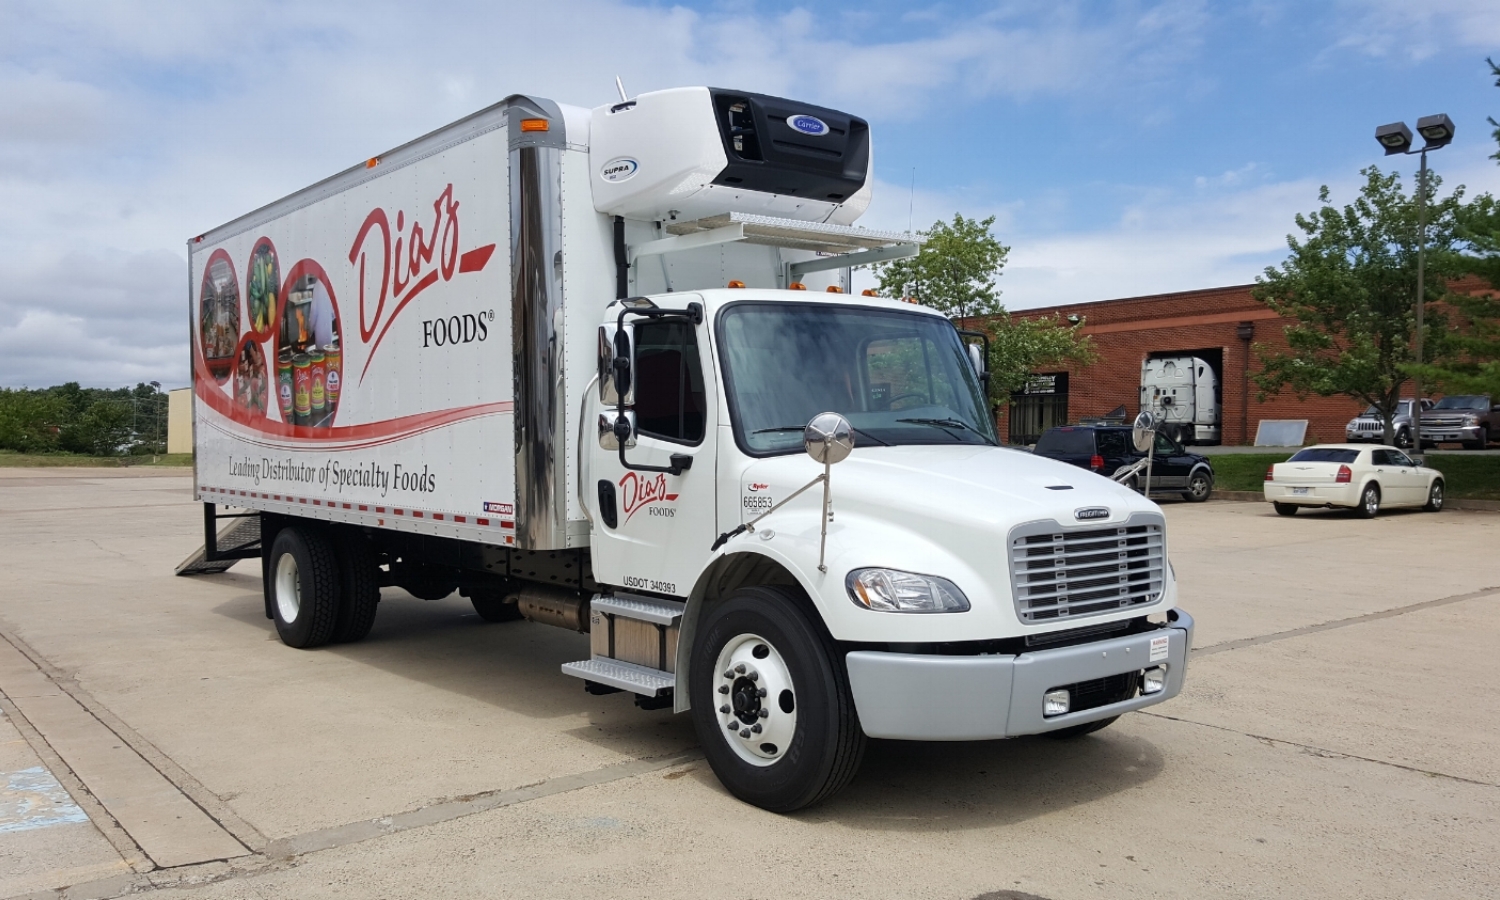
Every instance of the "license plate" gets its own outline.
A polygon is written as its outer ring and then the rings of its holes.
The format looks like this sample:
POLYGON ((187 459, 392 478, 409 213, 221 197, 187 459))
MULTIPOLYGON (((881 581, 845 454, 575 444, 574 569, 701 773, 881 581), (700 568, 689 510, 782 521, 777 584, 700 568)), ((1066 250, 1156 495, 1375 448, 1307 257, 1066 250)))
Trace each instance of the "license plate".
POLYGON ((1291 488, 1291 494, 1301 496, 1310 494, 1311 489, 1306 487, 1295 487, 1291 488))

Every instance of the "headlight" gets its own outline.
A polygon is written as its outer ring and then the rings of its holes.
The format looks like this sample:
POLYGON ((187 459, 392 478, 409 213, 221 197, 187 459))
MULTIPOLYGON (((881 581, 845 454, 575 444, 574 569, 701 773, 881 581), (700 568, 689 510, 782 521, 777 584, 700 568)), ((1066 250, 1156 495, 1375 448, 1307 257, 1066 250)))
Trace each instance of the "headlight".
POLYGON ((1473 427, 1477 425, 1479 421, 1477 415, 1464 415, 1463 420, 1463 427, 1473 427))
POLYGON ((962 612, 970 609, 969 601, 956 585, 943 578, 882 568, 865 568, 851 571, 846 579, 846 588, 851 599, 859 606, 876 611, 927 613, 962 612))

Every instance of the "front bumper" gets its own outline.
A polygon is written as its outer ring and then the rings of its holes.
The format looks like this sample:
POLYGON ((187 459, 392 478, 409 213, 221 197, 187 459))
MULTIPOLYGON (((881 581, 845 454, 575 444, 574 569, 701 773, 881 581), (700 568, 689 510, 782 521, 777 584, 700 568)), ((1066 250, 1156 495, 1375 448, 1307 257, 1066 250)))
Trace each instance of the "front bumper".
POLYGON ((1480 439, 1481 431, 1481 426, 1459 427, 1432 427, 1424 426, 1421 432, 1423 441, 1427 443, 1476 442, 1480 439))
POLYGON ((853 650, 846 658, 855 705, 865 733, 872 738, 923 740, 985 740, 1043 733, 1122 714, 1167 700, 1181 692, 1192 639, 1193 619, 1182 610, 1170 610, 1168 625, 1151 632, 1017 655, 945 656, 853 650), (1167 666, 1166 685, 1160 692, 1053 717, 1043 717, 1043 694, 1058 687, 1135 672, 1160 665, 1167 666), (1151 659, 1152 639, 1167 637, 1167 656, 1151 659))

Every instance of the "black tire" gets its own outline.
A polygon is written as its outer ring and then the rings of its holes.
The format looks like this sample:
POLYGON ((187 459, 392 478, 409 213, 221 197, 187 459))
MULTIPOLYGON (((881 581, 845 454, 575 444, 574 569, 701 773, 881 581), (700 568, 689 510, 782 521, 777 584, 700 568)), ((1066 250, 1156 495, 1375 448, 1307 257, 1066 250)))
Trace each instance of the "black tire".
POLYGON ((1394 438, 1395 446, 1401 449, 1407 449, 1411 447, 1412 442, 1409 429, 1401 429, 1396 434, 1394 438))
POLYGON ((1191 502, 1205 502, 1211 496, 1213 483, 1212 477, 1206 472, 1200 471, 1192 474, 1189 479, 1188 490, 1182 493, 1183 498, 1191 502))
POLYGON ((1354 510, 1359 517, 1367 519, 1374 518, 1379 512, 1381 493, 1379 485, 1371 481, 1362 491, 1359 503, 1354 510))
POLYGON ((1273 507, 1276 513, 1282 516, 1295 516, 1299 508, 1296 504, 1273 502, 1273 507))
MULTIPOLYGON (((846 786, 861 765, 866 741, 855 710, 842 655, 820 625, 803 608, 789 588, 758 586, 740 589, 709 610, 699 624, 691 658, 690 693, 693 721, 707 760, 722 784, 739 800, 782 814, 818 803, 846 786), (767 644, 768 662, 781 666, 792 687, 762 706, 752 693, 742 706, 738 697, 745 672, 728 681, 718 669, 720 656, 735 646, 750 647, 756 659, 767 644), (753 724, 758 734, 764 720, 771 735, 787 720, 771 721, 777 712, 792 719, 793 729, 783 748, 728 734, 728 725, 753 724), (763 764, 749 762, 754 746, 771 761, 763 764), (721 686, 735 691, 737 710, 728 713, 730 696, 721 686), (739 750, 729 742, 746 740, 739 750)), ((771 687, 773 676, 768 666, 765 678, 748 681, 771 687)))
POLYGON ((1119 719, 1119 715, 1054 731, 1045 732, 1045 736, 1055 739, 1072 739, 1096 732, 1112 724, 1119 719))
POLYGON ((1488 448, 1489 441, 1488 428, 1480 426, 1478 440, 1473 442, 1466 442, 1462 444, 1465 449, 1476 450, 1484 450, 1488 448))
POLYGON ((367 636, 376 618, 380 596, 379 574, 376 558, 366 537, 358 531, 348 531, 341 534, 335 543, 340 566, 341 599, 331 641, 337 643, 357 642, 367 636))
POLYGON ((268 571, 272 580, 273 616, 280 639, 290 647, 309 649, 328 643, 332 635, 338 618, 340 594, 339 561, 332 542, 322 528, 292 525, 279 531, 273 543, 268 571))
POLYGON ((524 619, 516 602, 507 602, 504 595, 494 592, 475 592, 469 598, 476 613, 486 622, 497 623, 516 621, 524 619))
POLYGON ((1443 508, 1445 500, 1445 490, 1443 481, 1439 479, 1435 479, 1429 489, 1428 500, 1423 509, 1430 512, 1438 512, 1443 508))

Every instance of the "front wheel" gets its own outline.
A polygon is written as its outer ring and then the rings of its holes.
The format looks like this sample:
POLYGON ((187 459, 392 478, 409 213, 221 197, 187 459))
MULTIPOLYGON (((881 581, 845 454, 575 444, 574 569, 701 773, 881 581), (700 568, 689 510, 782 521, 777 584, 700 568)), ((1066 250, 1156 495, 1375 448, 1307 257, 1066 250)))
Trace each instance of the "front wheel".
POLYGON ((1368 519, 1376 516, 1379 512, 1381 496, 1379 486, 1371 482, 1364 488, 1356 512, 1359 517, 1368 519))
POLYGON ((1434 480, 1429 490, 1427 502, 1423 508, 1427 511, 1432 512, 1440 511, 1443 507, 1444 503, 1444 486, 1442 481, 1434 480))
POLYGON ((1395 436, 1395 446, 1402 449, 1407 449, 1411 447, 1412 442, 1410 433, 1408 429, 1401 429, 1395 436))
POLYGON ((854 708, 846 669, 837 647, 787 588, 760 585, 738 590, 704 614, 691 657, 690 692, 693 722, 709 764, 721 782, 735 797, 773 812, 789 812, 817 803, 842 789, 856 774, 867 743, 854 708))

